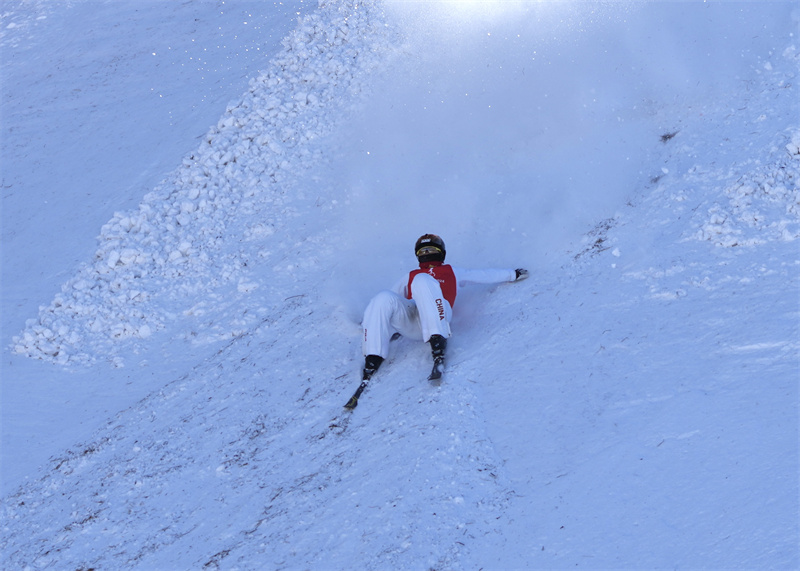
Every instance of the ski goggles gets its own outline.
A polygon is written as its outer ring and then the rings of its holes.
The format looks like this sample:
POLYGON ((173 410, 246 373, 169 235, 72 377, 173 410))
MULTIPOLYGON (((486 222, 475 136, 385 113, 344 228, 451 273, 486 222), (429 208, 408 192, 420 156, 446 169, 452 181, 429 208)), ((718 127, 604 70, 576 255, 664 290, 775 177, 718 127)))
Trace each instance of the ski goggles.
POLYGON ((422 256, 433 255, 439 255, 443 254, 442 250, 435 246, 431 245, 427 245, 420 248, 416 251, 416 255, 418 258, 422 256))

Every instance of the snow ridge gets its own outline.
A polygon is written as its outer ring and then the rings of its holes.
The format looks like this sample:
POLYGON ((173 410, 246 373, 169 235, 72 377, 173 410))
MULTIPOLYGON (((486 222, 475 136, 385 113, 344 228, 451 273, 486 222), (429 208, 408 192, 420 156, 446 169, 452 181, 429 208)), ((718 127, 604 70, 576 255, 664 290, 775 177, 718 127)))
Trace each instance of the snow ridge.
MULTIPOLYGON (((709 208, 694 237, 699 240, 707 240, 721 247, 753 246, 773 241, 792 241, 800 237, 800 147, 800 132, 796 131, 787 136, 779 135, 781 142, 790 141, 782 145, 773 146, 773 159, 766 165, 754 165, 734 182, 725 186, 722 194, 726 200, 719 201, 709 208)), ((701 178, 692 171, 686 178, 691 182, 695 182, 701 178)), ((679 195, 674 199, 682 200, 685 195, 679 195)))
POLYGON ((120 365, 120 359, 113 357, 121 340, 144 340, 177 316, 164 309, 165 305, 184 305, 191 314, 190 299, 211 296, 213 292, 227 289, 220 297, 251 293, 258 285, 248 273, 246 254, 239 243, 269 239, 282 220, 296 215, 295 200, 303 195, 291 186, 297 175, 324 158, 316 142, 330 134, 367 90, 370 75, 387 57, 389 27, 381 20, 382 13, 376 2, 321 2, 317 11, 302 18, 294 32, 284 40, 284 50, 271 62, 269 70, 251 81, 249 90, 238 103, 230 105, 216 126, 209 130, 198 149, 184 159, 183 164, 141 202, 137 210, 117 214, 102 228, 94 260, 80 268, 36 319, 29 320, 24 331, 14 339, 14 352, 61 364, 92 364, 105 357, 120 365))

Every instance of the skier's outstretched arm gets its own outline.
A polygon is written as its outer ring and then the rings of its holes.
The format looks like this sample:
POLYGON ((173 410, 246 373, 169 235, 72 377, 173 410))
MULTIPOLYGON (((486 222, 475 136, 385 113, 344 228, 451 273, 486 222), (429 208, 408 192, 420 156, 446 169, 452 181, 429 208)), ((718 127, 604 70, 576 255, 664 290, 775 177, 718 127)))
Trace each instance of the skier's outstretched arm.
POLYGON ((517 269, 470 269, 454 268, 454 272, 459 283, 472 283, 489 284, 509 282, 520 281, 527 278, 529 274, 527 270, 521 268, 517 269))

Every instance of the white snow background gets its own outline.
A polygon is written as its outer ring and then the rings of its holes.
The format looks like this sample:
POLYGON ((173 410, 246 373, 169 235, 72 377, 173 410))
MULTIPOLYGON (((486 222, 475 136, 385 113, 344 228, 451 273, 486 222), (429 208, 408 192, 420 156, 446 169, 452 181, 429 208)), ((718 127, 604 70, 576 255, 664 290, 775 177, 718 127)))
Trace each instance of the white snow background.
POLYGON ((800 378, 800 9, 795 2, 550 2, 273 1, 4 0, 0 6, 2 168, 2 569, 45 569, 796 569, 800 567, 798 389, 800 378), (429 348, 401 339, 352 414, 341 409, 360 381, 360 315, 369 298, 413 266, 412 242, 423 232, 437 232, 448 242, 448 261, 467 267, 527 267, 532 277, 517 284, 468 287, 458 298, 444 384, 428 385, 429 348))

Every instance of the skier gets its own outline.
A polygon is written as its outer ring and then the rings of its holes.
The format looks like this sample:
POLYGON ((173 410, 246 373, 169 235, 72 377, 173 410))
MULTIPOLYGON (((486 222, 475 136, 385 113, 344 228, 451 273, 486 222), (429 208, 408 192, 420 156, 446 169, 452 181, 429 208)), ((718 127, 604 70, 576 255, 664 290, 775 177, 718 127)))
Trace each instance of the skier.
POLYGON ((446 251, 444 242, 438 235, 426 234, 418 239, 415 245, 415 253, 420 267, 412 271, 392 289, 380 292, 370 301, 365 311, 362 323, 363 331, 363 353, 365 357, 362 385, 369 380, 388 355, 390 339, 397 334, 430 343, 434 364, 429 380, 436 380, 442 377, 447 339, 451 336, 450 321, 459 286, 466 282, 487 284, 519 281, 529 277, 526 269, 497 269, 469 270, 457 268, 445 263, 446 251))

